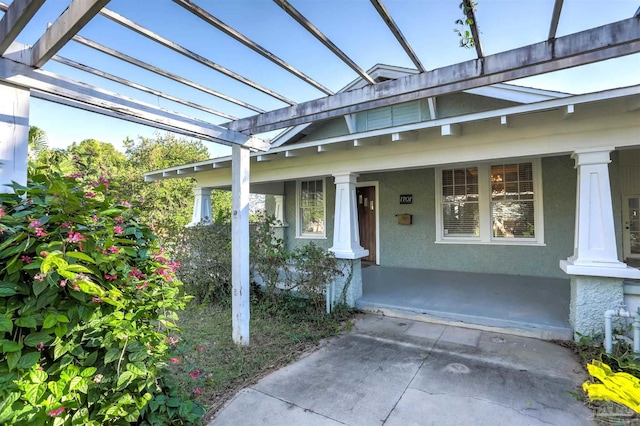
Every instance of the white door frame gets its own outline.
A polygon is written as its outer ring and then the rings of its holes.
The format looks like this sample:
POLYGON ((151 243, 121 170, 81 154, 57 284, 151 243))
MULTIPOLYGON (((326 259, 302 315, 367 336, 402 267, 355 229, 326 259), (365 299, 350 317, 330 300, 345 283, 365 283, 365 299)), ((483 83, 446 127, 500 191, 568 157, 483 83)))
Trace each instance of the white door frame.
POLYGON ((640 254, 631 254, 630 239, 629 220, 629 199, 636 198, 640 198, 640 194, 624 194, 622 202, 623 241, 623 247, 624 259, 640 259, 640 254))
POLYGON ((363 182, 357 182, 355 187, 367 187, 371 186, 375 187, 375 207, 376 205, 375 215, 376 247, 376 260, 375 258, 376 265, 380 265, 380 234, 379 219, 380 205, 379 198, 380 200, 379 189, 379 181, 365 181, 363 182))

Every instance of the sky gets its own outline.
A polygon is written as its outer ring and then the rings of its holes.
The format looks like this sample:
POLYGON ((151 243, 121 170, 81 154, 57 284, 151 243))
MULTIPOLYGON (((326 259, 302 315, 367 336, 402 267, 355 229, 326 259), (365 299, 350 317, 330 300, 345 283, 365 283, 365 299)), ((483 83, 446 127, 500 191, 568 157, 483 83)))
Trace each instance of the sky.
MULTIPOLYGON (((201 20, 170 0, 111 0, 107 8, 221 65, 297 102, 323 97, 324 94, 201 20)), ((270 0, 193 0, 193 2, 333 91, 338 91, 359 76, 270 0)), ((409 67, 414 66, 368 0, 290 0, 291 4, 312 22, 365 71, 378 63, 409 67)), ((80 31, 80 35, 238 99, 266 110, 288 106, 282 102, 169 50, 101 16, 97 16, 80 31)), ((462 16, 458 5, 461 0, 384 0, 384 4, 427 69, 432 69, 475 58, 475 50, 459 48, 455 21, 462 16)), ((485 56, 547 39, 554 0, 485 0, 478 2, 476 15, 485 56)), ((72 143, 91 138, 111 143, 121 150, 124 138, 151 137, 159 130, 39 100, 31 99, 30 124, 45 130, 51 147, 64 148, 72 143)), ((640 84, 640 53, 626 57, 511 82, 520 85, 578 94, 640 84)), ((254 115, 253 111, 201 92, 116 59, 72 41, 60 50, 59 55, 127 79, 238 117, 254 115)), ((557 34, 561 36, 632 17, 639 5, 636 0, 565 0, 557 34)), ((48 71, 216 124, 225 123, 227 119, 181 105, 57 63, 50 60, 43 68, 48 71)), ((68 5, 69 0, 48 0, 18 38, 19 43, 33 44, 68 5)), ((206 143, 212 157, 229 154, 230 150, 224 146, 206 143)))

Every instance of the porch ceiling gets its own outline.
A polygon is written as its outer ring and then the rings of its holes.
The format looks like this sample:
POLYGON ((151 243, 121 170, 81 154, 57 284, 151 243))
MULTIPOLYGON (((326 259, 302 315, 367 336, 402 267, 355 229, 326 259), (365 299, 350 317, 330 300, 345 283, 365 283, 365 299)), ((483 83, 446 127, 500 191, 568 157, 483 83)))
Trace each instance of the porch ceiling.
MULTIPOLYGON (((285 0, 274 0, 274 4, 247 3, 241 18, 229 14, 229 5, 216 5, 214 12, 190 0, 156 1, 152 6, 124 0, 71 0, 57 19, 60 3, 37 0, 15 0, 9 4, 0 2, 0 81, 32 89, 35 97, 169 130, 217 143, 246 146, 260 151, 269 150, 269 142, 251 135, 391 104, 440 95, 597 62, 640 52, 640 22, 635 7, 617 16, 617 22, 594 21, 576 30, 573 14, 562 12, 575 6, 574 0, 549 2, 535 6, 540 19, 519 32, 534 34, 521 45, 498 48, 500 36, 492 27, 481 32, 482 13, 496 13, 512 7, 521 13, 531 5, 480 5, 480 14, 465 0, 463 11, 455 10, 443 17, 432 16, 426 5, 377 0, 343 3, 323 3, 322 8, 333 8, 336 21, 350 22, 344 8, 358 10, 373 34, 355 41, 354 32, 335 30, 313 6, 285 0), (469 48, 454 52, 460 62, 452 66, 435 61, 441 38, 452 40, 451 51, 458 40, 450 37, 418 37, 426 21, 450 21, 448 33, 463 14, 468 18, 469 48), (366 61, 373 63, 393 62, 415 67, 417 73, 395 80, 378 82, 363 69, 366 61), (342 66, 369 84, 345 93, 336 93, 344 81, 329 79, 342 66), (108 70, 120 67, 120 61, 126 62, 136 77, 126 78, 108 70), (391 38, 384 48, 371 49, 369 37, 391 38), (320 42, 325 50, 315 56, 307 54, 320 42), (246 61, 238 49, 248 49, 255 61, 246 61), (181 87, 180 96, 168 92, 164 86, 181 87), (137 95, 135 99, 115 92, 123 88, 137 95), (159 98, 178 112, 157 106, 159 98), (573 30, 557 36, 564 23, 573 30), (210 46, 220 46, 220 52, 212 52, 210 46), (212 87, 196 81, 213 81, 212 87), (95 39, 106 39, 109 47, 95 39), (80 81, 97 81, 92 86, 80 81), (432 40, 427 47, 420 40, 432 40), (43 32, 45 22, 53 23, 43 32), (16 44, 16 39, 30 44, 16 44)), ((218 161, 189 167, 215 167, 218 161)))

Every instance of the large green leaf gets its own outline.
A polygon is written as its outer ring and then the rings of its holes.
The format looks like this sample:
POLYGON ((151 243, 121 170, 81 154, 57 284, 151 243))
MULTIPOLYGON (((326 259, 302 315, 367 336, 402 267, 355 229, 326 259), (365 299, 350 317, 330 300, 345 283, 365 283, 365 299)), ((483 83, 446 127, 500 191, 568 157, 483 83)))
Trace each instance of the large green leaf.
POLYGON ((20 359, 17 365, 17 368, 22 369, 28 369, 34 366, 40 359, 40 352, 30 352, 28 353, 23 355, 20 359))
POLYGON ((37 324, 35 317, 31 316, 26 316, 18 318, 15 321, 15 325, 20 327, 29 328, 36 328, 37 324))
POLYGON ((81 280, 76 282, 80 290, 85 293, 93 295, 102 296, 106 293, 101 287, 94 283, 90 281, 85 280, 81 280))
POLYGON ((35 347, 39 345, 40 343, 45 344, 49 343, 54 338, 47 333, 41 332, 36 333, 32 333, 28 335, 24 338, 24 343, 26 346, 35 347))
POLYGON ((86 254, 81 252, 74 251, 70 252, 67 252, 65 256, 70 257, 88 262, 95 264, 96 262, 93 258, 86 254))
POLYGON ((3 316, 0 316, 0 333, 5 332, 11 333, 13 329, 13 323, 11 319, 7 317, 3 316))
POLYGON ((9 371, 12 371, 17 365, 21 357, 21 352, 19 351, 15 351, 17 352, 11 352, 6 355, 7 364, 8 364, 9 371))
POLYGON ((107 352, 104 357, 104 363, 107 364, 114 361, 120 357, 121 351, 120 349, 116 348, 110 348, 107 352))
POLYGON ((63 258, 63 253, 57 250, 49 253, 42 263, 41 268, 41 272, 46 274, 50 270, 55 267, 59 269, 67 266, 68 264, 63 258))

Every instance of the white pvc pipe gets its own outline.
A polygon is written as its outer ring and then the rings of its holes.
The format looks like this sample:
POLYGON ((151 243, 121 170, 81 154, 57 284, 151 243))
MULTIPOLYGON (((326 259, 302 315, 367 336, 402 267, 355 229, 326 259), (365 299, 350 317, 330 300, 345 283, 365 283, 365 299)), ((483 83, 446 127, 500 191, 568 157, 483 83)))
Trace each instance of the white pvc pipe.
POLYGON ((640 354, 640 313, 636 312, 634 313, 621 309, 611 309, 604 312, 605 324, 605 339, 604 343, 606 354, 611 354, 613 344, 612 331, 612 317, 620 317, 633 318, 633 351, 640 354))

